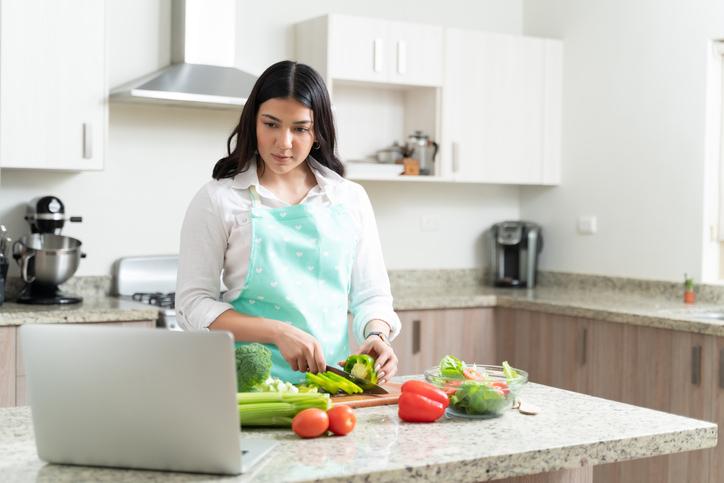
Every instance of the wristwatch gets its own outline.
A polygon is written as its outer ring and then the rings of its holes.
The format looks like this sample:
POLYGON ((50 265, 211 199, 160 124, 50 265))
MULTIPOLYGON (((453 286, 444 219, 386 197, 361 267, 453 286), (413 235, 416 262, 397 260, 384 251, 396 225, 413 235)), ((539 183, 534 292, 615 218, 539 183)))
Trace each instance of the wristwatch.
POLYGON ((370 338, 369 337, 374 335, 379 337, 385 344, 390 345, 390 344, 386 335, 382 332, 378 331, 371 331, 373 332, 369 332, 365 338, 366 339, 370 338))

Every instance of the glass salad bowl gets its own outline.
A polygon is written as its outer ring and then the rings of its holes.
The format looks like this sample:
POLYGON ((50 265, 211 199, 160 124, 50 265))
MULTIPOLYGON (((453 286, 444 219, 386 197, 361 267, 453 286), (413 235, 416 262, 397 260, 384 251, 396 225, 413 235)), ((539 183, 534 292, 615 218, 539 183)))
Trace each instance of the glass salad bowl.
POLYGON ((439 387, 450 396, 450 405, 447 410, 448 414, 452 416, 482 419, 497 417, 512 407, 523 387, 528 381, 528 373, 520 369, 512 368, 507 376, 503 366, 475 364, 465 364, 464 375, 446 376, 441 374, 439 366, 428 369, 424 374, 426 381, 439 387))

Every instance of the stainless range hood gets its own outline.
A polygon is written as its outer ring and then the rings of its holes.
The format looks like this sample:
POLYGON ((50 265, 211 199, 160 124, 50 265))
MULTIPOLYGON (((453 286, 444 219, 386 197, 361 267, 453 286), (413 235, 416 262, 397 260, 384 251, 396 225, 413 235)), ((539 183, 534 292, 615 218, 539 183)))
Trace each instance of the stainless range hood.
POLYGON ((208 108, 237 108, 245 103, 258 77, 234 68, 236 37, 235 33, 236 17, 236 0, 215 0, 211 2, 200 0, 171 0, 171 27, 172 65, 113 89, 110 95, 112 101, 155 103, 208 108))

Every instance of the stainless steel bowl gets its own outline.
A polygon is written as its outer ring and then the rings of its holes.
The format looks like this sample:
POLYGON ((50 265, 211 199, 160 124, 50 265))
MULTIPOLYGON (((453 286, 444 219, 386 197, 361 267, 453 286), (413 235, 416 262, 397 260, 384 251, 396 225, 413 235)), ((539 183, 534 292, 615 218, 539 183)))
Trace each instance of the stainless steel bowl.
POLYGON ((389 164, 398 162, 403 158, 403 154, 399 151, 394 149, 385 149, 377 152, 376 157, 378 162, 383 163, 389 164))
POLYGON ((49 285, 59 285, 71 278, 78 268, 82 256, 81 249, 81 242, 75 238, 52 234, 32 234, 21 237, 13 246, 13 256, 19 264, 23 281, 27 283, 36 282, 49 285))

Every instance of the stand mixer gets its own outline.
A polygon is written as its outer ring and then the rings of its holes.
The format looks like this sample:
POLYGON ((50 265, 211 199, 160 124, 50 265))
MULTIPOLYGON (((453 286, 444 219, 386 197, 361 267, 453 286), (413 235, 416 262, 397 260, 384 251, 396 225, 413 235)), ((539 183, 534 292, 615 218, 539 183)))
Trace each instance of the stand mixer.
POLYGON ((23 236, 13 244, 13 257, 19 265, 22 279, 26 283, 17 300, 18 303, 46 305, 78 303, 82 301, 82 297, 62 293, 57 286, 71 278, 77 269, 81 258, 86 257, 81 251, 81 242, 75 238, 59 235, 66 221, 81 222, 82 217, 66 217, 64 205, 56 196, 45 196, 31 200, 28 206, 25 218, 30 225, 31 234, 23 236))

